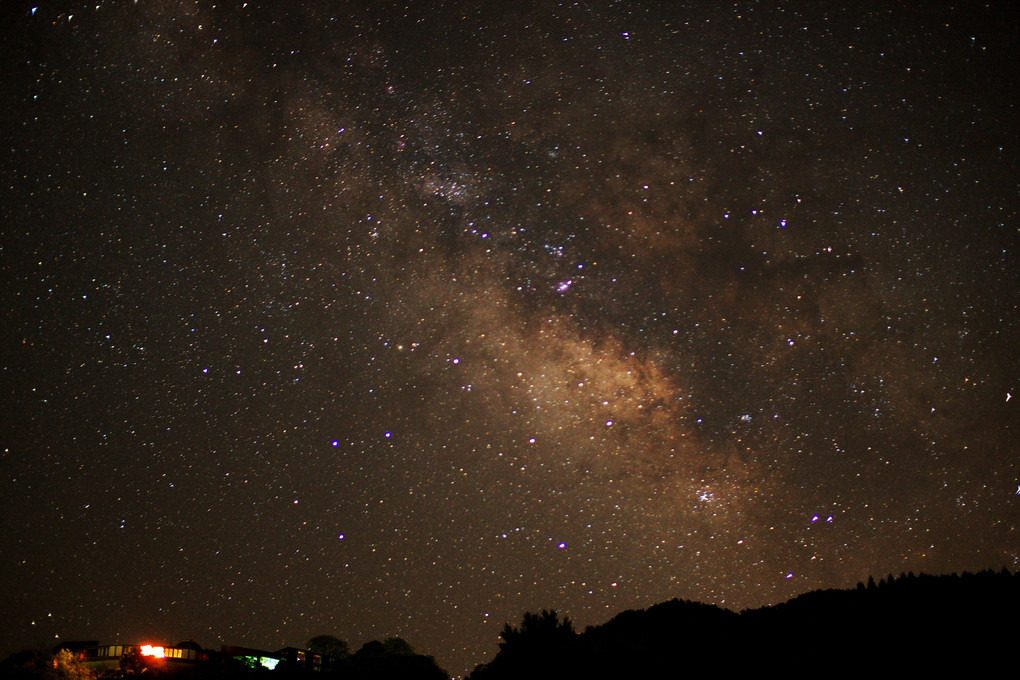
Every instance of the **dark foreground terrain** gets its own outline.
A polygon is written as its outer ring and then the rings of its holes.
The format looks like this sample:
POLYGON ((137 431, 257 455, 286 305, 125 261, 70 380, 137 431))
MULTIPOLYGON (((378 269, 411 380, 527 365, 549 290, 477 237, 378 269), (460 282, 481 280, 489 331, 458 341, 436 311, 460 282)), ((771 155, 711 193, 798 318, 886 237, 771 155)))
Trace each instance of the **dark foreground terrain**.
POLYGON ((471 672, 470 680, 514 678, 675 678, 701 672, 754 673, 766 670, 800 676, 839 677, 860 673, 884 676, 893 673, 915 678, 922 671, 966 669, 977 678, 1009 661, 1018 644, 1020 601, 1020 576, 1005 571, 946 576, 904 575, 861 584, 854 590, 813 591, 779 605, 737 613, 711 605, 674 600, 642 610, 623 612, 606 623, 576 633, 567 619, 561 622, 553 611, 526 615, 520 627, 506 627, 497 658, 471 672))
MULTIPOLYGON (((858 584, 857 589, 814 591, 778 605, 738 613, 712 605, 674 599, 645 609, 624 611, 606 623, 577 632, 569 620, 552 611, 525 614, 519 626, 506 625, 501 635, 500 650, 492 661, 475 668, 467 680, 606 678, 678 678, 700 673, 742 674, 769 671, 795 676, 845 677, 861 674, 912 677, 931 672, 963 672, 972 677, 984 677, 1007 666, 1018 641, 1017 613, 1020 609, 1020 575, 1004 570, 946 576, 904 575, 858 584)), ((399 638, 370 642, 352 654, 344 642, 332 636, 320 636, 307 643, 322 659, 317 669, 282 662, 273 670, 245 667, 209 649, 202 663, 173 666, 127 654, 116 668, 99 669, 63 650, 17 652, 0 663, 0 677, 5 679, 96 680, 103 678, 266 678, 310 677, 350 680, 440 680, 449 676, 430 656, 419 654, 399 638)))

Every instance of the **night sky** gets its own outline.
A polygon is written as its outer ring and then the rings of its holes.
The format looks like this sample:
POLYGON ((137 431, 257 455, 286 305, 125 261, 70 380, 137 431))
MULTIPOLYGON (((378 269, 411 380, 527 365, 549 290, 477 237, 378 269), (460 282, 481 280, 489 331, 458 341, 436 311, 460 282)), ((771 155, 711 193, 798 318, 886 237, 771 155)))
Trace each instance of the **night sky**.
POLYGON ((1020 568, 1020 232, 1018 228, 1018 24, 1007 3, 965 3, 809 2, 277 2, 133 0, 82 3, 4 1, 0 13, 0 325, 1 331, 0 652, 62 639, 224 643, 275 649, 330 632, 352 644, 398 635, 457 674, 493 657, 502 624, 546 607, 582 626, 677 596, 738 609, 778 602, 815 588, 852 587, 870 575, 1020 568))

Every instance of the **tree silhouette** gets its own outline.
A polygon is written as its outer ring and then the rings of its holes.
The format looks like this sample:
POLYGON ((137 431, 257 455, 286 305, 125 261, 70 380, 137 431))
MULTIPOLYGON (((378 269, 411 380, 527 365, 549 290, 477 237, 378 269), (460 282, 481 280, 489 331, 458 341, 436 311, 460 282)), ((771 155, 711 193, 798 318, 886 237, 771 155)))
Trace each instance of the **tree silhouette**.
POLYGON ((553 610, 544 610, 539 614, 528 612, 524 616, 520 627, 513 627, 507 622, 501 634, 502 641, 499 646, 501 650, 513 654, 539 652, 547 648, 562 645, 569 642, 576 634, 570 619, 566 617, 560 622, 557 612, 553 610))
POLYGON ((369 680, 446 680, 449 676, 436 662, 433 657, 417 654, 413 647, 400 637, 391 637, 383 641, 373 640, 364 644, 350 659, 350 675, 341 676, 369 680))
POLYGON ((350 655, 350 650, 347 642, 332 635, 319 635, 310 639, 306 644, 307 648, 311 651, 320 654, 322 658, 322 670, 328 672, 337 669, 350 655))
POLYGON ((372 640, 363 644, 354 654, 352 658, 357 662, 364 662, 373 659, 380 658, 386 656, 386 647, 380 640, 372 640))
POLYGON ((407 642, 403 639, 399 637, 390 637, 383 641, 383 647, 387 655, 400 656, 412 656, 417 654, 416 650, 407 642))
POLYGON ((577 636, 569 619, 565 617, 561 623, 555 610, 544 610, 539 614, 529 612, 524 615, 521 625, 517 627, 506 624, 501 634, 500 651, 491 664, 479 667, 471 674, 471 679, 488 680, 499 678, 547 678, 568 677, 577 636))

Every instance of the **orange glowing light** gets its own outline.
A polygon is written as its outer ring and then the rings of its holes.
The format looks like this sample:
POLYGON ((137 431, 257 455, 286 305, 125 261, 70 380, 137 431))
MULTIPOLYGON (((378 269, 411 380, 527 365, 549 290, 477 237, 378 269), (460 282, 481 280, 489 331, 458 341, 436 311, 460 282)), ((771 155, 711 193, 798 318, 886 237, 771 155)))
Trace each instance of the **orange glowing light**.
POLYGON ((143 656, 149 656, 157 658, 165 658, 165 652, 163 647, 159 646, 152 646, 147 644, 140 647, 140 651, 143 656))

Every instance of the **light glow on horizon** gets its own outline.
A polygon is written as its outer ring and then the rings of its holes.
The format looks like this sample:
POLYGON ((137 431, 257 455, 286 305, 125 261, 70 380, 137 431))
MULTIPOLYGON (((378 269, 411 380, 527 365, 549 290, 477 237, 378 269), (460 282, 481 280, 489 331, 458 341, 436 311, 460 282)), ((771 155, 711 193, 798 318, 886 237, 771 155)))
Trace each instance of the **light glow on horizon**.
POLYGON ((140 647, 140 653, 144 656, 149 656, 157 658, 165 658, 165 652, 164 647, 145 644, 140 647))

